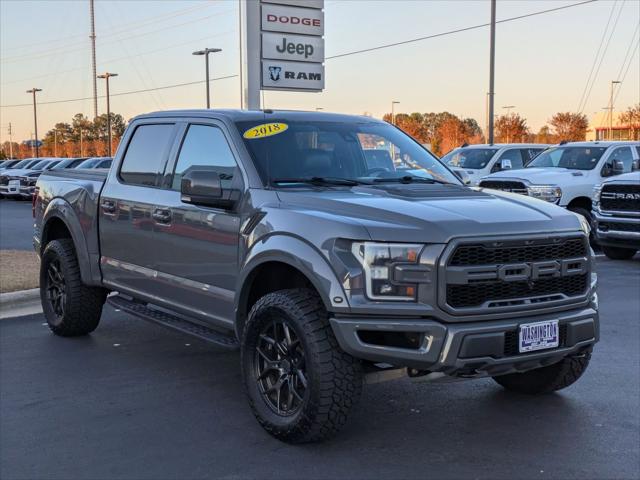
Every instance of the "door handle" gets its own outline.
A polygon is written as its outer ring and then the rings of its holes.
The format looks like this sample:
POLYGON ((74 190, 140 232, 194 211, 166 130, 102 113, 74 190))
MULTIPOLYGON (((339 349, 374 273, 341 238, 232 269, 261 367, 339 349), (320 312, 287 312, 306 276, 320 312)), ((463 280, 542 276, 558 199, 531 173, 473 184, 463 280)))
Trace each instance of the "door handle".
POLYGON ((171 222, 171 211, 167 209, 155 209, 153 213, 152 212, 152 217, 156 222, 160 223, 167 224, 171 222))
POLYGON ((102 204, 101 202, 101 207, 104 213, 107 214, 114 214, 116 211, 116 204, 114 201, 108 200, 103 200, 102 204))

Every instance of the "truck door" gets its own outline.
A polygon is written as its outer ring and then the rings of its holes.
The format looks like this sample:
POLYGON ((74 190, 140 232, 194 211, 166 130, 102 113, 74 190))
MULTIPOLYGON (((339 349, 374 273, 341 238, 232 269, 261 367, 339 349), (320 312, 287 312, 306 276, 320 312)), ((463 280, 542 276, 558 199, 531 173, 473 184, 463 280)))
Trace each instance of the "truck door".
POLYGON ((154 274, 154 266, 156 259, 154 235, 155 220, 154 215, 157 198, 171 147, 175 138, 176 124, 155 122, 139 124, 127 138, 128 142, 121 161, 114 163, 100 198, 99 211, 99 225, 101 256, 101 267, 105 283, 120 291, 134 295, 149 296, 153 294, 154 284, 157 280, 154 274))
POLYGON ((182 202, 180 192, 182 175, 189 169, 213 170, 219 174, 222 190, 231 189, 240 193, 243 189, 243 175, 231 142, 226 133, 224 125, 211 120, 199 120, 188 125, 177 154, 169 166, 165 188, 159 192, 155 202, 163 217, 154 221, 154 252, 158 278, 162 280, 154 285, 154 295, 169 302, 171 308, 223 327, 232 327, 234 314, 233 309, 234 293, 238 269, 240 214, 235 210, 199 206, 182 202))

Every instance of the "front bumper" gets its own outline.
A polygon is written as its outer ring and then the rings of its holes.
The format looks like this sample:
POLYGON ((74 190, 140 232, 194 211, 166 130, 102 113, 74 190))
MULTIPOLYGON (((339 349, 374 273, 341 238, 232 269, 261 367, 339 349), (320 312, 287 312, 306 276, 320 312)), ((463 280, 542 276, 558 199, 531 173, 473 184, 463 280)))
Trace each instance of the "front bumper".
POLYGON ((599 338, 599 318, 597 310, 592 307, 551 314, 504 320, 447 324, 430 319, 359 318, 336 316, 330 320, 335 335, 342 349, 356 358, 403 367, 442 373, 456 377, 473 377, 492 376, 525 371, 552 364, 571 354, 577 353, 596 343, 599 338), (560 328, 560 347, 527 353, 517 353, 517 342, 513 347, 513 335, 517 339, 519 324, 538 322, 546 320, 558 320, 560 328), (418 334, 419 340, 414 348, 408 348, 363 342, 363 332, 389 332, 418 334))
POLYGON ((640 225, 640 216, 621 216, 609 214, 604 214, 597 210, 593 210, 593 228, 595 238, 598 244, 606 246, 614 246, 640 249, 640 232, 628 231, 628 229, 622 230, 614 228, 603 228, 603 224, 616 224, 628 226, 628 227, 640 225))

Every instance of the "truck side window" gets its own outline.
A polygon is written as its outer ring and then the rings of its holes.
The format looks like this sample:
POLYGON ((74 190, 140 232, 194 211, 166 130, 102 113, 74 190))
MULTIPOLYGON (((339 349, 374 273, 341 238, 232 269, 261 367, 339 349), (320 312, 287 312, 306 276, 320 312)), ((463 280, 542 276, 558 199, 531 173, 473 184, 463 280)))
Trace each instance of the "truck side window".
POLYGON ((623 166, 623 171, 620 173, 628 173, 632 171, 633 159, 632 153, 630 147, 619 147, 612 152, 608 162, 613 166, 615 162, 620 162, 623 166))
POLYGON ((194 124, 189 127, 180 151, 173 178, 172 185, 172 190, 180 190, 182 176, 187 170, 197 167, 205 167, 202 169, 214 170, 220 175, 221 185, 223 189, 231 188, 233 180, 238 172, 238 167, 232 152, 223 133, 218 127, 194 124))
POLYGON ((119 174, 124 183, 147 186, 157 186, 158 180, 164 169, 167 158, 169 146, 173 139, 172 134, 175 124, 154 124, 150 125, 140 125, 136 129, 126 151, 119 174))
POLYGON ((499 157, 497 161, 492 169, 492 172, 499 171, 500 167, 500 162, 506 159, 510 160, 512 165, 512 169, 519 169, 523 168, 524 164, 521 152, 519 149, 508 149, 502 153, 499 157))

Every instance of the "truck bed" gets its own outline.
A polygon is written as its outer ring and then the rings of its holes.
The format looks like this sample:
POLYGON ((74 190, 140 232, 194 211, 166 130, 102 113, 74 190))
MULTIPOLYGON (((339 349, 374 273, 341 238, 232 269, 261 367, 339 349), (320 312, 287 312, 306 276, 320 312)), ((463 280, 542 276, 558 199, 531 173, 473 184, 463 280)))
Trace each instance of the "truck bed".
POLYGON ((99 285, 101 281, 99 262, 100 255, 99 250, 98 221, 100 194, 108 175, 108 170, 53 170, 42 173, 37 182, 38 194, 35 207, 35 221, 34 244, 38 249, 44 233, 42 230, 47 220, 56 217, 63 219, 70 231, 76 247, 76 251, 80 262, 83 280, 87 285, 99 285))

